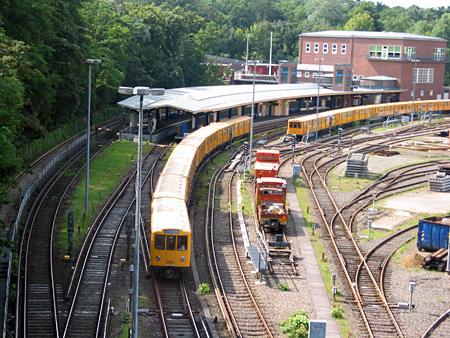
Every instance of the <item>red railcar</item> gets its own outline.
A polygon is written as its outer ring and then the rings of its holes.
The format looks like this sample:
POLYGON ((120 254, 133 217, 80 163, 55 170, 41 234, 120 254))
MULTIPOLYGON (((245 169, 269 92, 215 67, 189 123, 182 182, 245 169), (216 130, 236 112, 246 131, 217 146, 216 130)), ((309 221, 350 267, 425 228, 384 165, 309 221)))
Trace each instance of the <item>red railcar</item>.
POLYGON ((278 174, 280 158, 279 151, 277 150, 258 150, 256 155, 255 170, 255 178, 268 177, 276 177, 278 174))
POLYGON ((274 177, 261 177, 256 180, 256 189, 255 193, 256 203, 256 211, 260 227, 266 231, 275 230, 280 230, 286 226, 288 221, 288 211, 286 205, 286 193, 287 183, 285 179, 274 177))

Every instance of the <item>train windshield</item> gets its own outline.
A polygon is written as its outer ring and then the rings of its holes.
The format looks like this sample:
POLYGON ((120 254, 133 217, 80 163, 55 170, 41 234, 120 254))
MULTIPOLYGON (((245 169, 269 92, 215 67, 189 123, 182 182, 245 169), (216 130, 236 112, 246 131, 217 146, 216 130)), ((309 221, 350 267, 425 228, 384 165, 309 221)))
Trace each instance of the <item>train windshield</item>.
POLYGON ((167 236, 167 250, 175 250, 176 236, 167 236))
POLYGON ((183 251, 187 250, 187 236, 178 236, 177 250, 182 251, 183 251))
POLYGON ((187 249, 188 236, 179 236, 167 235, 169 236, 161 235, 155 235, 155 249, 160 250, 171 250, 186 251, 187 249), (167 244, 166 241, 166 237, 167 239, 167 244))

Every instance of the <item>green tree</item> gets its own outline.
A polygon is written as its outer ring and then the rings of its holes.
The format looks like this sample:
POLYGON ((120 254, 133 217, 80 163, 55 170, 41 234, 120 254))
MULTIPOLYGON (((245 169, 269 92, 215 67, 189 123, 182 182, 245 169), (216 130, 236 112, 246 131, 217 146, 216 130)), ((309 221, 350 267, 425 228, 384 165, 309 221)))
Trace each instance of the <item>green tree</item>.
MULTIPOLYGON (((439 20, 437 20, 436 24, 433 29, 432 34, 434 36, 446 39, 448 42, 450 39, 450 13, 444 13, 439 20)), ((446 70, 445 74, 444 85, 449 86, 450 84, 450 64, 446 62, 446 70)), ((450 54, 450 48, 447 47, 446 54, 448 57, 450 54)))
POLYGON ((344 27, 344 30, 355 31, 375 31, 374 19, 371 17, 369 13, 365 12, 363 13, 359 13, 351 17, 344 27))
POLYGON ((286 334, 290 338, 307 338, 308 336, 309 323, 308 312, 301 310, 297 310, 299 311, 294 311, 290 317, 286 319, 279 323, 281 327, 281 331, 286 334))

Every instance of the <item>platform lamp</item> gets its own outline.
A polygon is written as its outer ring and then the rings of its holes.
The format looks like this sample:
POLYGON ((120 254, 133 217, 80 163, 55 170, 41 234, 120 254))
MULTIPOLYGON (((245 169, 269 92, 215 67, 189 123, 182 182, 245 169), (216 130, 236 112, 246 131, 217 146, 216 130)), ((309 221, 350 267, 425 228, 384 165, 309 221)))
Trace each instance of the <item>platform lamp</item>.
POLYGON ((253 148, 252 150, 253 140, 253 121, 254 117, 255 97, 255 89, 256 71, 256 67, 257 63, 255 61, 254 65, 253 82, 252 98, 251 117, 250 133, 249 152, 249 164, 248 169, 249 167, 249 172, 251 172, 252 162, 252 154, 253 148))
POLYGON ((420 60, 416 59, 412 59, 411 62, 414 62, 414 66, 412 79, 413 85, 413 101, 412 106, 411 121, 411 125, 413 124, 414 116, 414 107, 416 88, 416 84, 418 77, 417 66, 417 62, 420 62, 420 60))
POLYGON ((319 61, 319 71, 318 76, 319 74, 318 85, 317 99, 316 108, 316 126, 315 141, 317 141, 318 137, 318 115, 319 111, 320 93, 321 75, 321 62, 326 60, 323 58, 315 58, 315 61, 319 61))
POLYGON ((91 100, 91 64, 97 64, 101 63, 101 59, 85 59, 80 61, 89 65, 88 70, 89 68, 88 83, 88 106, 87 129, 87 148, 86 173, 86 177, 85 200, 85 211, 84 215, 86 216, 88 212, 89 185, 89 173, 90 151, 90 124, 91 116, 90 112, 91 100))
POLYGON ((118 91, 119 93, 129 95, 139 95, 140 99, 139 113, 138 144, 137 178, 136 181, 136 195, 135 232, 135 241, 134 264, 133 287, 132 318, 132 337, 136 338, 137 336, 138 296, 139 276, 140 226, 141 191, 142 161, 142 143, 143 121, 143 103, 144 97, 150 94, 155 95, 164 95, 164 89, 158 88, 151 89, 148 87, 124 87, 120 86, 118 91))

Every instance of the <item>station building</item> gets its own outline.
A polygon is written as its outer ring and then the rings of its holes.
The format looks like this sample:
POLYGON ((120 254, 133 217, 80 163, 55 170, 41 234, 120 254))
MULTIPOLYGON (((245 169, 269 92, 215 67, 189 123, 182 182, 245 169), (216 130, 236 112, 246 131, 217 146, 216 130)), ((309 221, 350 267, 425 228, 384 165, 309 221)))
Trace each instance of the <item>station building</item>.
POLYGON ((444 83, 445 65, 450 59, 446 56, 447 40, 440 38, 407 33, 389 32, 335 31, 324 31, 320 32, 303 33, 299 35, 299 57, 294 81, 292 63, 280 64, 280 68, 285 67, 291 75, 285 83, 300 82, 318 82, 320 73, 323 86, 332 86, 336 91, 346 86, 355 89, 405 89, 400 95, 400 101, 440 99, 448 99, 448 92, 444 92, 444 83))

